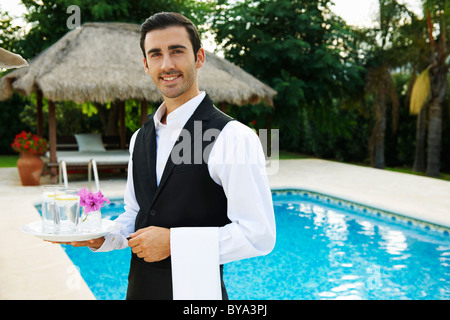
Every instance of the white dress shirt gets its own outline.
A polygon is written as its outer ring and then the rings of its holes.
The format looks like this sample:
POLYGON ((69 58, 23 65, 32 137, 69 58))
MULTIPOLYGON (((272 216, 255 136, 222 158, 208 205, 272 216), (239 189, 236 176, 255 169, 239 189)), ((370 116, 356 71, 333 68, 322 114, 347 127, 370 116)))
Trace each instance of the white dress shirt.
MULTIPOLYGON (((259 139, 253 130, 237 121, 230 121, 222 130, 211 150, 208 163, 208 168, 211 178, 222 187, 227 198, 227 214, 231 223, 218 228, 219 252, 219 263, 224 264, 233 261, 267 254, 272 251, 275 244, 275 221, 271 193, 265 169, 265 156, 259 139)), ((164 125, 160 121, 165 112, 165 107, 164 103, 158 108, 153 119, 155 124, 157 148, 157 159, 156 166, 157 184, 159 185, 165 165, 179 134, 187 121, 205 96, 204 91, 169 114, 164 125)), ((139 208, 134 192, 132 155, 138 130, 133 135, 130 142, 130 160, 128 166, 128 177, 124 196, 125 212, 115 220, 122 225, 120 232, 108 234, 103 245, 97 250, 92 251, 102 252, 126 248, 128 244, 127 237, 134 232, 135 221, 139 208)), ((173 233, 178 228, 171 228, 171 242, 173 233)))

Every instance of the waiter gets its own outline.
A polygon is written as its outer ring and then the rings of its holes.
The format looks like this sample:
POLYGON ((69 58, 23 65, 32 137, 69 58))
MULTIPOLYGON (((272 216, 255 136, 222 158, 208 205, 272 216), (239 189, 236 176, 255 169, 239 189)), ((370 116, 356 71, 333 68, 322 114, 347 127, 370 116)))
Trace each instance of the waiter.
POLYGON ((268 254, 273 249, 275 242, 275 224, 271 193, 265 171, 265 158, 258 136, 249 128, 218 110, 205 92, 200 92, 198 86, 198 71, 205 62, 205 55, 197 30, 191 21, 180 14, 163 12, 151 16, 142 24, 140 44, 144 56, 143 60, 144 68, 164 97, 164 101, 158 109, 132 137, 130 143, 130 157, 125 195, 125 212, 115 220, 123 225, 119 233, 110 233, 105 237, 88 241, 71 243, 76 246, 88 246, 94 251, 101 252, 131 247, 132 252, 127 299, 171 299, 178 298, 227 299, 227 294, 222 278, 223 264, 236 260, 268 254), (217 274, 219 292, 217 297, 217 288, 214 278, 217 274), (200 295, 194 293, 201 288, 200 295))

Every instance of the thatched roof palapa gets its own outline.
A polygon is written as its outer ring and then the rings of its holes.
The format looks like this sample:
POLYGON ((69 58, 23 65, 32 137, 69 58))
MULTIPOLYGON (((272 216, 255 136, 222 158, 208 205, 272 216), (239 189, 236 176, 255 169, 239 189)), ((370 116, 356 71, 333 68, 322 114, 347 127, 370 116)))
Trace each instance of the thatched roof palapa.
POLYGON ((19 68, 23 67, 28 66, 28 65, 27 61, 23 59, 20 55, 13 53, 7 50, 0 47, 0 68, 8 69, 15 68, 19 68))
MULTIPOLYGON (((117 99, 121 100, 134 99, 152 102, 160 102, 164 99, 149 76, 145 74, 142 59, 142 54, 139 44, 139 34, 140 26, 134 24, 118 23, 86 23, 79 28, 68 33, 57 42, 32 60, 28 68, 15 70, 0 79, 0 100, 5 100, 11 96, 13 89, 25 95, 29 95, 33 91, 40 90, 45 98, 55 101, 71 100, 77 103, 81 103, 89 101, 104 103, 117 99)), ((199 89, 207 92, 216 103, 225 102, 238 105, 263 101, 272 106, 272 99, 276 92, 271 88, 232 63, 207 51, 205 64, 199 71, 199 89)))
MULTIPOLYGON (((120 141, 121 148, 125 148, 125 100, 132 99, 141 100, 141 121, 145 121, 147 110, 147 102, 161 103, 163 99, 161 94, 144 70, 142 53, 139 46, 140 26, 134 24, 118 23, 85 23, 84 25, 69 32, 54 44, 29 62, 29 67, 15 70, 0 78, 0 100, 6 100, 11 96, 14 90, 27 96, 32 92, 37 92, 38 134, 42 134, 43 127, 42 114, 42 96, 48 99, 49 112, 50 162, 46 165, 50 166, 51 181, 56 182, 56 138, 55 101, 71 100, 77 103, 92 102, 105 103, 113 100, 119 103, 120 141)), ((273 89, 231 63, 206 51, 206 61, 199 71, 198 79, 199 89, 207 92, 217 104, 228 103, 238 105, 262 101, 271 106, 273 97, 276 93, 273 89)))

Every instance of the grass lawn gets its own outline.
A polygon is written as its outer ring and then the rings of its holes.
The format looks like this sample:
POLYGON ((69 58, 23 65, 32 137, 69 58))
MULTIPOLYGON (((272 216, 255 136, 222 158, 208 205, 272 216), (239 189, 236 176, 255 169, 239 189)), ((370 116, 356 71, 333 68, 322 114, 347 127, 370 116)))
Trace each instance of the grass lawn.
POLYGON ((305 159, 310 158, 312 157, 308 156, 292 152, 284 151, 280 150, 279 153, 279 158, 280 160, 297 159, 305 159))
MULTIPOLYGON (((413 172, 411 168, 397 167, 393 168, 389 167, 386 167, 386 170, 391 171, 399 172, 404 173, 412 174, 420 176, 427 177, 425 173, 413 172)), ((447 180, 445 181, 450 181, 450 174, 448 173, 442 173, 441 171, 440 176, 438 179, 447 180)))
POLYGON ((19 157, 19 155, 0 155, 0 168, 9 167, 16 167, 16 164, 19 157))

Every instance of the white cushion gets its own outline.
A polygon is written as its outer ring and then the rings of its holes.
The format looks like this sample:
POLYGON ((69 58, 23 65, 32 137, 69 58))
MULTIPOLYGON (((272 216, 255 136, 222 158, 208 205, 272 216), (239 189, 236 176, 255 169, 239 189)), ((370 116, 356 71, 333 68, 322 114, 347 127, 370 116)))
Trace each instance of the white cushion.
POLYGON ((102 139, 100 134, 75 134, 75 137, 77 141, 78 147, 80 152, 106 152, 106 150, 103 144, 102 139))

